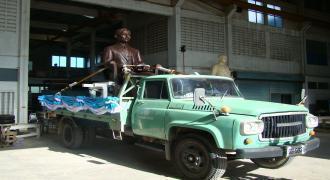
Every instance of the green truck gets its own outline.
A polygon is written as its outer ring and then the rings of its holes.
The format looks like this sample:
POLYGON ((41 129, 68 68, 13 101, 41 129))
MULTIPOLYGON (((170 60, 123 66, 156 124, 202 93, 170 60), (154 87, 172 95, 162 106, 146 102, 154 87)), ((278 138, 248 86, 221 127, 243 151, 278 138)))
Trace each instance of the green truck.
MULTIPOLYGON (((318 125, 318 119, 314 116, 303 106, 249 100, 245 100, 232 79, 224 77, 205 75, 182 75, 164 74, 162 75, 141 76, 135 75, 126 75, 124 83, 115 95, 120 98, 119 105, 123 108, 119 113, 96 115, 88 111, 72 112, 62 109, 55 111, 58 127, 58 131, 64 145, 69 148, 77 148, 82 145, 91 143, 95 137, 95 132, 108 129, 115 139, 138 143, 145 146, 163 150, 167 160, 172 160, 183 177, 187 179, 216 179, 225 173, 228 160, 239 159, 251 159, 256 165, 266 168, 278 168, 288 163, 294 156, 301 155, 318 147, 319 139, 314 137, 315 133, 313 129, 318 125)), ((111 89, 111 82, 104 86, 111 89)), ((107 93, 104 87, 102 92, 107 93)))

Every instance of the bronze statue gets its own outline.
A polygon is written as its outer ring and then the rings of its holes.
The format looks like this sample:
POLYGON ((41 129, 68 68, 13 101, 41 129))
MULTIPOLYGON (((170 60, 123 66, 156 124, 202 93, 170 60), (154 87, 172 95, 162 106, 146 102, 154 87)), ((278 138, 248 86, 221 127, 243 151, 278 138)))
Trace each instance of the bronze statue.
POLYGON ((103 56, 103 60, 105 63, 108 62, 114 61, 117 65, 118 68, 122 68, 124 64, 125 65, 136 65, 143 64, 143 61, 140 54, 139 50, 133 48, 128 44, 131 38, 131 31, 126 28, 121 28, 117 30, 116 30, 114 38, 118 41, 113 45, 109 46, 105 48, 103 56))
POLYGON ((117 41, 114 45, 108 46, 104 49, 103 56, 103 61, 105 65, 107 65, 114 64, 117 68, 119 72, 118 80, 120 84, 121 83, 123 79, 123 77, 125 65, 140 65, 148 67, 148 65, 145 65, 141 57, 139 50, 134 48, 129 45, 129 42, 131 38, 131 31, 126 28, 121 28, 117 30, 116 29, 115 35, 116 36, 114 36, 117 41))

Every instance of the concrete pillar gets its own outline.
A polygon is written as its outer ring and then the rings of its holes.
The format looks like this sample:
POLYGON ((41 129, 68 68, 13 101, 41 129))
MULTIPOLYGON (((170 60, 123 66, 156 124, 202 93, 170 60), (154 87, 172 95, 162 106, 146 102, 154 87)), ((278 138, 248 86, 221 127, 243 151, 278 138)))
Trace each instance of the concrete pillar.
POLYGON ((28 65, 29 59, 28 61, 29 55, 29 39, 30 17, 30 0, 26 0, 22 1, 18 1, 19 3, 18 16, 19 20, 18 22, 19 30, 19 36, 18 43, 19 47, 18 52, 18 92, 18 111, 17 115, 18 115, 16 122, 19 123, 27 123, 28 121, 28 65))
POLYGON ((71 77, 70 78, 70 74, 69 70, 70 72, 71 63, 70 59, 71 55, 72 44, 72 40, 70 39, 69 38, 67 42, 66 57, 66 61, 67 65, 66 70, 66 77, 70 79, 71 77))
POLYGON ((178 71, 182 71, 183 69, 182 65, 183 67, 182 55, 180 51, 181 43, 181 7, 184 2, 184 0, 179 0, 175 6, 174 9, 174 14, 168 18, 168 24, 168 66, 171 68, 177 69, 178 71))
POLYGON ((90 69, 92 69, 93 71, 94 67, 94 66, 96 62, 96 58, 95 45, 95 40, 96 36, 95 31, 94 29, 91 33, 90 40, 90 69))
POLYGON ((230 68, 231 60, 233 55, 232 46, 232 17, 234 14, 237 8, 237 6, 236 5, 232 5, 226 10, 225 25, 225 30, 226 50, 225 50, 227 57, 228 61, 228 65, 230 68))
POLYGON ((270 38, 270 33, 271 32, 267 31, 265 33, 265 39, 266 45, 265 43, 266 47, 266 59, 270 59, 271 58, 270 51, 271 50, 270 43, 271 43, 270 38))
MULTIPOLYGON (((309 98, 310 96, 308 86, 308 74, 306 74, 307 57, 306 46, 306 34, 308 30, 309 28, 310 30, 311 24, 308 22, 304 22, 301 31, 301 54, 302 58, 301 65, 301 72, 304 77, 303 89, 305 89, 305 96, 306 94, 309 98)), ((307 99, 304 104, 306 108, 309 108, 310 101, 307 99)))

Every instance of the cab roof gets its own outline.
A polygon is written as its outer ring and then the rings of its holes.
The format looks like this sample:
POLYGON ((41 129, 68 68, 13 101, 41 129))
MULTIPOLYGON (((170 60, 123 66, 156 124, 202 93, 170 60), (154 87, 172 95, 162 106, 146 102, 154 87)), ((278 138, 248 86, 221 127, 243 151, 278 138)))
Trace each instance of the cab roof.
POLYGON ((165 79, 182 78, 202 78, 223 79, 229 80, 233 81, 233 79, 228 77, 221 76, 207 75, 197 75, 193 74, 187 75, 183 75, 167 74, 163 74, 161 75, 157 75, 147 76, 143 78, 146 79, 165 79))

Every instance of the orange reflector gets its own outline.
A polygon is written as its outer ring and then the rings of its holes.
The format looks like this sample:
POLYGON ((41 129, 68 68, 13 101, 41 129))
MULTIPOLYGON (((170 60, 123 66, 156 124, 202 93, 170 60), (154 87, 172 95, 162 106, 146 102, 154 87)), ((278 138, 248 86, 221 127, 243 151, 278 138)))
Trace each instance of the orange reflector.
POLYGON ((221 112, 224 113, 229 113, 231 110, 231 108, 227 106, 223 106, 221 109, 221 112))
POLYGON ((249 138, 247 138, 244 140, 244 144, 249 145, 247 144, 252 144, 253 142, 253 140, 249 138))
POLYGON ((315 136, 316 134, 316 132, 312 130, 313 131, 310 131, 309 135, 311 136, 315 136))

